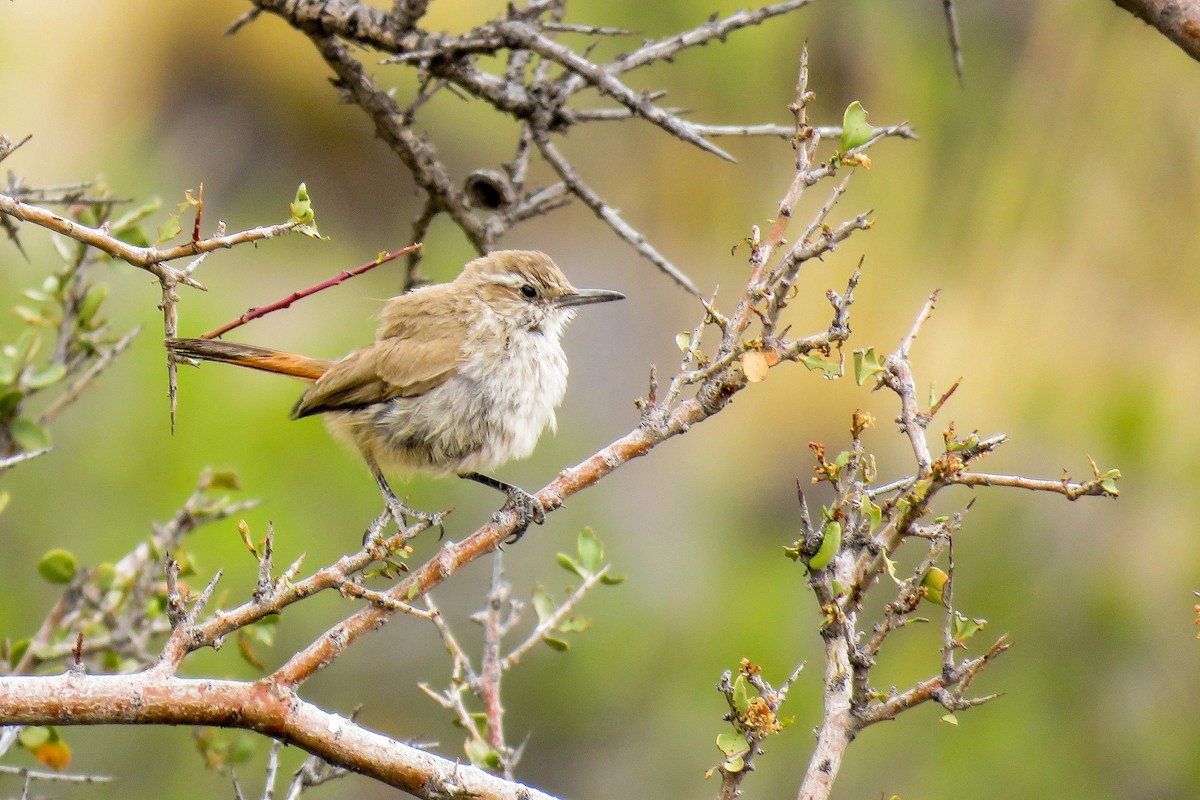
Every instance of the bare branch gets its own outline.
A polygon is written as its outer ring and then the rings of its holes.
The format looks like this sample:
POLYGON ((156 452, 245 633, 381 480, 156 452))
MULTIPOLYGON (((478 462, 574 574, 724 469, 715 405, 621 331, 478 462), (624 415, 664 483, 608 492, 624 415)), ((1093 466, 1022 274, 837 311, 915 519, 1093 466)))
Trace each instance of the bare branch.
POLYGON ((963 58, 958 26, 954 4, 954 0, 943 0, 943 7, 955 71, 961 88, 964 84, 963 58))
POLYGON ((632 112, 683 140, 728 161, 736 161, 729 154, 691 131, 674 116, 653 105, 648 103, 602 68, 550 39, 539 34, 529 26, 516 22, 504 21, 497 23, 497 30, 509 39, 515 46, 526 47, 542 56, 563 66, 603 93, 620 103, 632 112))
POLYGON ((967 486, 1001 486, 1061 494, 1069 500, 1074 500, 1084 496, 1113 496, 1113 492, 1104 485, 1104 480, 1099 478, 1083 483, 1079 483, 1066 480, 1048 480, 1036 479, 1015 475, 996 474, 972 472, 962 472, 948 479, 951 483, 967 486))
POLYGON ((1200 61, 1200 3, 1195 0, 1114 0, 1116 5, 1132 14, 1156 29, 1195 60, 1200 61))
POLYGON ((0 459, 0 473, 9 469, 18 464, 40 456, 50 452, 52 448, 47 447, 37 450, 23 452, 0 459))
POLYGON ((332 765, 369 776, 425 800, 443 800, 448 797, 473 797, 483 800, 555 800, 550 794, 402 743, 365 728, 344 717, 324 711, 297 696, 286 687, 268 680, 251 683, 230 680, 181 678, 155 670, 128 675, 76 675, 0 677, 0 697, 4 698, 5 724, 24 725, 61 724, 65 719, 77 724, 206 725, 257 731, 320 756, 332 765))
POLYGON ((135 246, 119 240, 103 228, 93 228, 65 218, 47 209, 25 203, 9 195, 0 194, 0 212, 17 219, 35 224, 78 241, 139 268, 147 270, 162 280, 183 284, 202 290, 206 288, 180 271, 166 266, 166 262, 190 257, 220 249, 228 249, 237 245, 272 238, 289 232, 299 224, 294 221, 251 229, 228 235, 211 237, 163 249, 152 246, 135 246))
POLYGON ((938 702, 950 711, 960 710, 978 705, 993 699, 996 695, 966 700, 955 694, 954 690, 965 688, 980 670, 1012 645, 1005 637, 1001 637, 986 653, 974 659, 968 660, 948 675, 939 674, 917 684, 910 689, 890 697, 862 713, 859 718, 861 727, 892 719, 901 712, 920 704, 931 701, 938 702))
POLYGON ((537 133, 535 139, 538 149, 546 160, 554 169, 567 187, 587 205, 596 215, 613 229, 620 237, 633 246, 642 255, 689 292, 698 296, 700 291, 689 278, 663 256, 636 230, 623 220, 617 211, 608 204, 579 178, 574 169, 558 151, 545 135, 537 133))
POLYGON ((50 782, 73 783, 78 784, 107 783, 113 781, 113 777, 104 775, 73 774, 56 772, 44 772, 21 767, 14 767, 0 764, 0 774, 14 775, 30 779, 50 782))

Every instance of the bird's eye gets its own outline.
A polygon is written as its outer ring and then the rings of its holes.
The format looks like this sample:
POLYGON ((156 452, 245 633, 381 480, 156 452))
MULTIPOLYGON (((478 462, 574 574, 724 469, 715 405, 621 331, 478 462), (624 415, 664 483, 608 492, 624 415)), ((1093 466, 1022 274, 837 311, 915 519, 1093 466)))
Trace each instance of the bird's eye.
POLYGON ((535 299, 538 295, 538 290, 533 286, 529 284, 526 284, 521 287, 520 291, 523 296, 528 299, 535 299))

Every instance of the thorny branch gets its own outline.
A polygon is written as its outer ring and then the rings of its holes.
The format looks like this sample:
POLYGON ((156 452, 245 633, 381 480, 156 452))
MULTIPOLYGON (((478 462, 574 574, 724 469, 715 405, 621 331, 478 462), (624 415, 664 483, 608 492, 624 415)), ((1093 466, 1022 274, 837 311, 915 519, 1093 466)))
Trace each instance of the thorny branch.
MULTIPOLYGON (((475 670, 427 594, 464 566, 496 550, 516 530, 516 513, 510 510, 460 541, 447 540, 434 556, 383 591, 361 585, 366 569, 405 558, 408 539, 438 522, 430 519, 387 537, 369 535, 363 548, 300 579, 300 560, 274 578, 270 534, 259 551, 260 578, 252 599, 232 609, 209 610, 219 575, 197 596, 189 592, 169 560, 163 598, 169 623, 132 619, 115 626, 103 647, 120 647, 144 669, 128 676, 69 671, 61 676, 0 677, 0 718, 5 724, 88 723, 203 724, 254 730, 306 749, 331 769, 361 772, 422 798, 548 798, 534 789, 395 741, 312 705, 298 695, 299 687, 369 633, 424 596, 427 612, 453 656, 455 676, 483 687, 524 652, 524 644, 502 659, 498 636, 511 627, 497 583, 483 623, 494 633, 480 670, 475 670), (257 682, 194 680, 177 675, 182 659, 327 588, 364 602, 363 607, 339 622, 257 682), (151 636, 167 637, 156 657, 151 636)), ((417 28, 428 3, 398 0, 391 12, 314 0, 258 0, 241 25, 267 10, 305 32, 337 75, 341 90, 373 118, 378 133, 409 167, 428 200, 415 226, 425 230, 437 213, 449 214, 478 249, 486 249, 515 222, 553 208, 569 195, 581 200, 620 234, 619 215, 584 184, 550 138, 600 115, 574 111, 566 101, 588 88, 617 101, 619 113, 639 118, 710 152, 719 152, 705 137, 730 133, 689 124, 650 95, 630 91, 618 77, 632 69, 670 59, 680 51, 809 4, 796 0, 712 20, 688 32, 653 42, 601 66, 557 42, 556 34, 579 32, 561 25, 561 0, 534 0, 462 35, 430 33, 417 28), (412 116, 436 93, 451 86, 513 117, 522 129, 517 153, 501 172, 515 185, 511 208, 485 219, 467 191, 455 185, 432 144, 412 132, 412 116), (351 53, 350 46, 370 47, 426 76, 422 97, 406 110, 375 84, 351 53), (546 188, 524 185, 527 160, 535 151, 549 163, 561 182, 546 188), (476 62, 478 54, 509 53, 504 75, 485 73, 476 62)), ((826 797, 849 742, 865 727, 930 699, 954 712, 989 700, 962 696, 979 671, 1009 645, 1001 638, 981 656, 956 662, 949 646, 939 674, 902 692, 881 695, 870 688, 868 673, 889 635, 910 623, 934 564, 962 520, 924 522, 934 494, 952 485, 1009 485, 1076 496, 1114 494, 1111 471, 1085 483, 1041 481, 968 471, 967 466, 1002 442, 945 434, 945 449, 936 459, 925 435, 934 413, 919 411, 909 359, 910 346, 928 313, 923 311, 899 349, 883 362, 874 377, 901 400, 899 423, 913 447, 917 475, 870 489, 874 469, 857 439, 870 422, 856 415, 853 449, 844 463, 826 462, 818 451, 822 475, 836 487, 835 518, 814 526, 804 508, 795 556, 812 567, 811 583, 822 610, 825 650, 824 713, 800 797, 826 797), (928 543, 929 557, 899 586, 897 600, 869 640, 856 627, 868 590, 894 569, 893 553, 913 539, 928 543), (826 564, 815 563, 835 521, 846 532, 826 564)), ((830 130, 807 125, 807 59, 803 59, 794 106, 796 170, 766 238, 751 231, 747 282, 728 314, 702 301, 703 318, 687 337, 680 365, 661 396, 653 376, 637 427, 587 459, 565 470, 536 494, 548 513, 560 508, 566 498, 724 409, 732 397, 787 360, 839 375, 860 270, 853 270, 842 293, 828 292, 832 315, 827 327, 795 337, 781 319, 802 267, 871 225, 867 213, 828 224, 850 175, 834 186, 801 235, 790 245, 783 236, 805 190, 847 169, 846 152, 820 162, 817 147, 830 130)), ((163 287, 166 327, 172 329, 175 285, 202 286, 163 262, 286 231, 284 226, 195 240, 177 250, 133 249, 101 230, 82 225, 5 195, 0 212, 59 232, 155 273, 163 287)), ((210 477, 171 522, 114 567, 134 601, 147 601, 162 553, 177 549, 182 535, 201 522, 228 516, 237 505, 209 506, 210 477)), ((13 671, 69 656, 54 636, 102 610, 89 592, 93 575, 81 571, 13 671)), ((797 673, 778 692, 750 674, 772 716, 797 673)), ((722 797, 736 797, 747 770, 723 770, 722 797)), ((622 235, 648 259, 655 250, 630 226, 622 235)), ((744 126, 739 135, 780 135, 772 128, 744 126)), ((490 725, 499 720, 499 700, 486 698, 490 725)), ((956 616, 946 614, 946 640, 957 646, 951 630, 956 616)), ((99 646, 85 637, 76 652, 87 654, 99 646)), ((912 135, 904 125, 887 135, 912 135)), ((508 748, 497 730, 493 745, 508 748)), ((941 597, 950 608, 948 580, 941 597)))
MULTIPOLYGON (((201 202, 197 202, 194 232, 189 241, 171 246, 137 245, 121 240, 113 230, 121 227, 106 220, 98 226, 90 226, 78 220, 65 217, 44 206, 36 205, 21 198, 31 194, 41 197, 43 203, 62 203, 65 198, 16 190, 18 187, 9 186, 7 193, 0 192, 0 219, 7 227, 14 220, 33 224, 73 240, 85 246, 82 251, 103 253, 153 274, 160 284, 164 334, 168 339, 178 334, 177 286, 182 285, 201 290, 207 289, 191 275, 206 256, 213 252, 280 236, 295 230, 304 230, 303 222, 296 219, 283 223, 226 234, 223 223, 218 223, 217 234, 207 237, 199 236, 201 202), (183 269, 170 266, 168 262, 184 259, 194 259, 183 269)), ((174 423, 177 389, 175 360, 168 358, 168 392, 172 427, 174 423)), ((102 364, 84 381, 73 387, 65 402, 69 401, 129 343, 124 340, 102 360, 102 364)), ((111 206, 116 200, 104 199, 102 205, 111 206)), ((7 155, 15 146, 6 151, 0 146, 0 154, 7 155)), ((56 415, 60 408, 54 408, 50 416, 56 415)), ((72 320, 64 317, 63 326, 72 320)), ((15 236, 14 230, 9 229, 10 236, 15 236)))
MULTIPOLYGON (((449 782, 467 780, 434 756, 364 743, 376 755, 370 760, 299 727, 278 727, 271 702, 247 708, 251 697, 287 699, 292 708, 307 709, 292 720, 318 713, 295 695, 301 684, 333 663, 355 643, 475 559, 493 552, 516 528, 515 514, 506 512, 460 542, 446 541, 436 555, 384 592, 346 591, 352 576, 401 552, 409 538, 432 523, 428 520, 386 539, 367 537, 372 544, 301 580, 296 564, 279 578, 270 578, 270 537, 259 554, 262 574, 253 598, 237 607, 211 613, 203 610, 215 587, 215 580, 196 598, 187 593, 170 569, 166 601, 172 626, 153 668, 115 683, 90 683, 90 677, 62 697, 85 703, 93 692, 135 692, 141 697, 175 697, 170 712, 152 702, 138 707, 137 720, 208 722, 269 730, 277 738, 310 748, 335 767, 363 771, 423 798, 447 796, 449 782), (326 588, 368 600, 362 609, 341 621, 256 684, 222 684, 223 701, 206 698, 202 710, 185 700, 193 685, 175 674, 185 655, 201 647, 219 647, 226 637, 326 588), (212 718, 215 707, 242 709, 236 717, 212 718)), ((843 294, 830 294, 834 320, 826 330, 795 338, 777 332, 776 322, 786 303, 773 300, 783 287, 791 285, 803 263, 822 257, 855 232, 870 227, 864 215, 828 229, 821 224, 833 206, 830 202, 811 225, 812 239, 799 241, 786 251, 786 267, 768 272, 761 248, 754 250, 749 282, 733 315, 726 317, 710 304, 664 400, 642 403, 641 423, 620 439, 574 467, 566 469, 538 495, 548 512, 560 507, 567 497, 723 409, 731 397, 749 384, 740 362, 744 355, 769 346, 785 361, 832 352, 849 335, 848 314, 859 273, 853 273, 843 294), (718 357, 710 360, 699 351, 704 332, 716 330, 718 357), (770 343, 759 344, 751 330, 757 319, 772 333, 770 343)), ((34 689, 26 704, 6 707, 7 720, 30 723, 40 718, 34 689)), ((480 797, 512 797, 518 784, 471 784, 480 797)), ((505 659, 495 651, 489 659, 493 669, 514 663, 529 646, 522 643, 505 659)), ((18 697, 23 678, 0 685, 0 697, 18 697)), ((147 568, 146 557, 117 565, 122 574, 147 568)), ((456 669, 486 684, 484 670, 472 671, 456 656, 456 669)), ((138 639, 134 654, 143 660, 149 655, 145 642, 138 639)), ((185 527, 194 515, 184 512, 173 529, 185 527)), ((492 626, 498 633, 508 626, 498 617, 492 626)), ((63 613, 74 613, 79 601, 70 601, 63 613)), ((368 736, 348 722, 342 728, 368 736)), ((307 722, 328 727, 311 716, 307 722)), ((562 609, 578 602, 574 595, 562 609)), ((172 548, 165 541, 158 552, 172 548)), ((125 707, 115 700, 111 708, 125 707)))
MULTIPOLYGON (((591 46, 597 37, 626 37, 632 32, 562 22, 566 0, 536 0, 520 6, 511 3, 504 14, 457 35, 420 28, 428 2, 398 3, 391 12, 357 3, 331 4, 322 0, 252 0, 255 9, 236 23, 238 28, 264 12, 278 16, 307 35, 336 76, 343 97, 372 118, 377 134, 407 167, 425 197, 425 207, 413 223, 412 239, 420 242, 435 216, 446 213, 481 254, 491 249, 515 224, 551 211, 574 199, 583 203, 623 241, 688 292, 700 295, 695 283, 594 189, 552 140, 577 126, 612 119, 641 119, 672 136, 728 161, 733 158, 709 139, 716 136, 791 136, 795 131, 775 125, 707 125, 686 120, 678 110, 659 105, 662 92, 637 91, 622 80, 625 73, 651 65, 669 63, 683 51, 800 10, 813 0, 790 0, 703 21, 689 30, 649 41, 606 62, 591 59, 591 46), (413 132, 417 113, 442 91, 452 91, 488 105, 517 124, 517 148, 510 162, 496 166, 468 165, 469 176, 460 186, 451 177, 454 171, 431 140, 413 132), (379 77, 370 77, 353 49, 364 48, 384 56, 384 65, 417 70, 419 88, 407 107, 395 99, 379 77), (531 145, 560 180, 551 186, 526 184, 531 145), (592 90, 616 105, 578 108, 572 102, 592 90), (481 174, 489 176, 483 202, 474 190, 481 174), (502 67, 489 73, 481 56, 493 56, 502 67), (563 37, 589 37, 578 47, 563 42, 563 37)), ((912 136, 907 125, 880 130, 885 135, 912 136)), ((420 254, 409 260, 414 270, 420 254)))
POLYGON ((167 523, 155 526, 152 535, 102 574, 100 570, 81 570, 32 637, 21 659, 11 667, 12 674, 26 674, 45 664, 59 662, 70 656, 74 641, 58 639, 64 631, 88 629, 93 633, 84 639, 83 652, 87 655, 110 653, 124 660, 127 666, 148 666, 155 661, 152 642, 170 630, 163 620, 153 617, 151 600, 157 594, 162 554, 179 550, 186 536, 198 527, 241 514, 255 506, 257 501, 232 502, 216 493, 229 484, 224 479, 206 471, 200 478, 194 491, 167 523), (119 588, 119 592, 111 593, 104 586, 119 588))
POLYGON ((936 457, 926 431, 953 391, 944 393, 927 412, 921 410, 909 358, 918 334, 932 314, 936 293, 929 298, 895 351, 876 365, 867 364, 859 380, 874 380, 894 393, 900 405, 896 423, 909 442, 915 463, 912 476, 874 486, 876 465, 863 449, 860 435, 875 422, 869 415, 857 411, 851 428, 852 448, 829 459, 823 445, 812 444, 817 457, 815 482, 832 483, 835 497, 814 525, 801 492, 801 536, 788 553, 810 566, 810 581, 824 619, 821 631, 825 644, 825 694, 822 721, 817 730, 817 744, 798 795, 801 800, 827 798, 848 745, 862 729, 925 702, 937 702, 951 714, 986 703, 999 695, 968 697, 964 693, 981 670, 1011 645, 1002 635, 983 655, 957 662, 955 654, 987 621, 967 619, 953 604, 953 538, 962 524, 966 510, 925 523, 933 497, 948 486, 1002 485, 1059 493, 1071 499, 1083 496, 1116 496, 1117 470, 1102 473, 1093 463, 1094 479, 1080 483, 1064 477, 1059 482, 967 471, 969 464, 998 448, 1006 439, 1002 434, 984 439, 974 433, 959 437, 952 422, 942 431, 943 449, 936 457), (920 620, 915 611, 923 600, 945 608, 939 673, 904 690, 881 693, 870 687, 870 672, 890 635, 920 620), (883 618, 867 637, 858 624, 871 591, 886 573, 897 585, 896 596, 883 608, 883 618), (895 575, 897 551, 912 539, 924 542, 927 552, 908 578, 902 581, 895 575), (935 566, 946 557, 948 572, 935 566))

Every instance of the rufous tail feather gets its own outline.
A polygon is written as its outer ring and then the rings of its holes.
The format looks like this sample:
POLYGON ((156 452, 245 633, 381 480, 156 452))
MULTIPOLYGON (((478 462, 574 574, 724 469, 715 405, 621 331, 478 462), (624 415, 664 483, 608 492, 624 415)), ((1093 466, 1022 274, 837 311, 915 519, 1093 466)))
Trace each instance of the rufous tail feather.
POLYGON ((216 340, 191 338, 167 338, 164 343, 170 353, 177 357, 226 363, 273 373, 286 375, 309 381, 316 381, 333 365, 333 361, 305 357, 257 346, 216 340))

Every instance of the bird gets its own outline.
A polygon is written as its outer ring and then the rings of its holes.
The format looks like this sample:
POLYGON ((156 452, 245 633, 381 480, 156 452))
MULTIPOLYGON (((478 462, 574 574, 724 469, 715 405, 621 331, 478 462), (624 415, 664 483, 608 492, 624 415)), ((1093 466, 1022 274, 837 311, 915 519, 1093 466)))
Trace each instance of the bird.
POLYGON ((607 289, 576 289, 547 254, 531 250, 499 250, 473 260, 450 282, 416 288, 385 302, 373 342, 339 359, 310 358, 254 345, 199 338, 167 338, 164 345, 175 360, 221 362, 301 379, 310 383, 292 410, 292 420, 323 414, 331 433, 355 447, 364 459, 397 523, 404 526, 406 517, 431 518, 406 506, 395 496, 384 471, 422 472, 436 476, 456 475, 504 492, 508 499, 500 511, 515 510, 517 539, 532 522, 542 523, 545 508, 533 494, 485 474, 504 463, 530 455, 544 430, 556 428, 556 411, 567 389, 568 365, 560 340, 577 307, 623 299, 625 295, 607 289))

